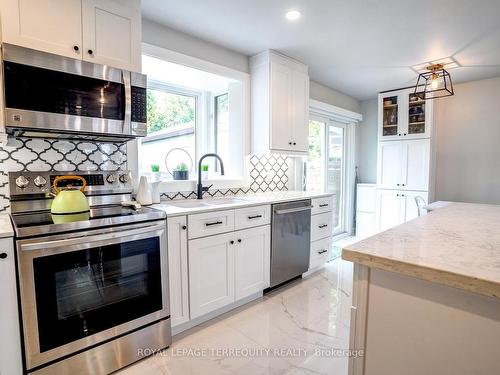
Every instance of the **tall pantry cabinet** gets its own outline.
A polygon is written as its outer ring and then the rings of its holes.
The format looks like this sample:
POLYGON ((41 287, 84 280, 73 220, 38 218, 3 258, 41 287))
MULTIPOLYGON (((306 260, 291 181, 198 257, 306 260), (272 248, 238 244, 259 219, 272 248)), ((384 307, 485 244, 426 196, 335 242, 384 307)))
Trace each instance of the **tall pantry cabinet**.
POLYGON ((417 217, 418 213, 415 198, 420 196, 428 203, 431 171, 431 142, 433 105, 432 100, 425 101, 421 96, 415 95, 413 87, 389 92, 380 93, 378 99, 378 140, 377 163, 376 226, 379 231, 385 230, 417 217))

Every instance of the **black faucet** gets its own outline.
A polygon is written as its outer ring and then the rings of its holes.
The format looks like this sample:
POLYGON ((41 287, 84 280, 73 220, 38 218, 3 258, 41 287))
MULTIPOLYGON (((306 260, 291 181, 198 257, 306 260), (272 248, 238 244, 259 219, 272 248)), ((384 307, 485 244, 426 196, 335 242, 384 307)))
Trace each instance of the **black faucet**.
POLYGON ((200 157, 198 164, 198 173, 197 194, 197 199, 202 199, 203 197, 203 192, 210 190, 208 189, 213 185, 211 185, 207 187, 203 187, 201 180, 201 176, 202 162, 206 157, 214 157, 219 160, 221 169, 221 175, 224 175, 224 167, 222 159, 215 153, 208 153, 200 157))

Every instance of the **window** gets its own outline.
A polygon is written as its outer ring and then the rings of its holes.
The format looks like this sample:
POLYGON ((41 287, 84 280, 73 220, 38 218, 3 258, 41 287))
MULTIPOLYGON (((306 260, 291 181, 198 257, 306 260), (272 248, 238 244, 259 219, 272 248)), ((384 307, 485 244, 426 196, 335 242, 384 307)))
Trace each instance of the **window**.
MULTIPOLYGON (((143 55, 143 71, 148 77, 147 103, 148 131, 147 136, 141 139, 138 150, 139 158, 139 173, 144 174, 150 173, 153 165, 159 165, 162 179, 173 177, 170 173, 177 166, 185 162, 190 170, 190 179, 196 179, 198 158, 206 153, 216 153, 222 158, 225 168, 225 179, 243 179, 244 167, 246 115, 245 88, 248 82, 175 63, 155 57, 143 55), (165 159, 169 153, 168 168, 165 159), (177 149, 175 153, 169 151, 177 149)), ((208 165, 210 179, 220 178, 220 168, 213 158, 209 158, 203 164, 208 165)))
MULTIPOLYGON (((163 151, 178 148, 185 150, 192 161, 196 159, 196 139, 195 135, 197 118, 197 108, 198 96, 195 94, 179 93, 172 90, 174 89, 150 82, 147 93, 147 115, 148 123, 147 132, 148 136, 142 141, 141 158, 141 169, 145 171, 154 164, 161 165, 162 160, 159 160, 158 155, 167 154, 163 151)), ((179 165, 184 162, 178 154, 178 160, 170 161, 171 165, 179 165)))

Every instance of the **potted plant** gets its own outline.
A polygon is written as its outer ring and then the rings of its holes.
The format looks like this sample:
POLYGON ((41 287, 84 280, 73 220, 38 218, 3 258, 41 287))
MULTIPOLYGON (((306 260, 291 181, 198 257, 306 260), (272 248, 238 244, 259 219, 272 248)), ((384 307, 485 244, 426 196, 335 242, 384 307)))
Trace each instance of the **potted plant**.
POLYGON ((202 179, 206 180, 207 178, 208 180, 208 176, 209 166, 207 165, 202 165, 201 168, 202 175, 202 179))
POLYGON ((159 181, 160 179, 160 166, 156 164, 152 164, 151 167, 152 176, 151 176, 153 181, 159 181))
POLYGON ((176 180, 188 180, 189 174, 189 172, 188 167, 186 163, 181 163, 177 165, 177 166, 173 171, 173 179, 176 180))

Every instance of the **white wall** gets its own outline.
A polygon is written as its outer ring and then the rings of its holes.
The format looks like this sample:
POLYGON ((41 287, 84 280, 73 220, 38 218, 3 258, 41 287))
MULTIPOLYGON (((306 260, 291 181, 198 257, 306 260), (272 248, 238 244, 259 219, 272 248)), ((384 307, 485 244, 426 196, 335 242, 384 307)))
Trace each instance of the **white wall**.
POLYGON ((435 114, 436 134, 435 142, 436 148, 436 191, 435 196, 437 200, 445 200, 484 203, 500 204, 500 77, 496 78, 465 83, 455 85, 455 96, 436 100, 435 114))
POLYGON ((212 43, 192 36, 146 19, 142 20, 142 38, 143 42, 161 47, 187 55, 198 58, 221 65, 247 73, 249 72, 248 60, 247 56, 212 43))
MULTIPOLYGON (((143 42, 198 58, 247 73, 249 72, 248 56, 212 43, 159 24, 147 19, 143 19, 142 26, 142 38, 143 42)), ((356 112, 360 113, 360 102, 356 99, 314 81, 310 81, 310 97, 317 100, 356 112)))
POLYGON ((358 177, 361 183, 376 183, 377 155, 377 127, 378 117, 377 98, 366 100, 367 101, 362 101, 360 106, 363 119, 357 126, 356 131, 356 164, 358 167, 358 177))
POLYGON ((310 80, 310 98, 326 103, 331 104, 355 112, 360 113, 361 109, 360 102, 356 99, 317 82, 310 80))

